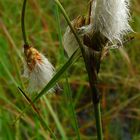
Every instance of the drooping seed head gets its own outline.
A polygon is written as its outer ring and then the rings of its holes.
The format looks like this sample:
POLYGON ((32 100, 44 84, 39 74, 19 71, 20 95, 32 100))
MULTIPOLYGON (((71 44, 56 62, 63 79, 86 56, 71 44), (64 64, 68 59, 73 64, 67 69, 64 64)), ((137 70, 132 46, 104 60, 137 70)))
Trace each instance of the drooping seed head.
MULTIPOLYGON (((42 90, 49 81, 50 81, 54 74, 54 67, 52 65, 45 56, 38 52, 35 48, 31 47, 27 48, 24 48, 25 60, 24 72, 24 76, 28 78, 29 80, 28 91, 31 92, 38 92, 42 90)), ((51 91, 53 91, 52 89, 51 91)))

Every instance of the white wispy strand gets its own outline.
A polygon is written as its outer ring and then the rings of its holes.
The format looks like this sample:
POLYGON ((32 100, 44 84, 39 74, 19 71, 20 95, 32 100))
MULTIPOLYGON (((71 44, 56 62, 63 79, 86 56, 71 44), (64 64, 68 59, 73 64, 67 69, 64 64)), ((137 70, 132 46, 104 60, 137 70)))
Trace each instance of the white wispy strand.
MULTIPOLYGON (((69 57, 74 53, 79 46, 79 45, 76 39, 75 38, 74 34, 72 32, 69 27, 67 27, 63 37, 63 45, 65 50, 69 57)), ((73 22, 70 23, 73 25, 73 22)))
MULTIPOLYGON (((35 65, 32 71, 29 69, 27 63, 25 63, 24 72, 24 76, 29 79, 29 84, 27 89, 29 93, 38 92, 42 90, 52 78, 54 74, 54 67, 52 65, 45 56, 40 53, 39 53, 41 60, 41 61, 40 63, 37 59, 35 62, 35 65)), ((48 92, 52 92, 55 90, 53 89, 52 89, 48 92)))
POLYGON ((106 37, 111 41, 117 40, 121 42, 123 36, 127 34, 128 32, 132 31, 132 30, 129 24, 130 15, 129 12, 129 0, 93 0, 92 7, 91 15, 91 19, 93 26, 93 30, 95 31, 99 31, 106 37))

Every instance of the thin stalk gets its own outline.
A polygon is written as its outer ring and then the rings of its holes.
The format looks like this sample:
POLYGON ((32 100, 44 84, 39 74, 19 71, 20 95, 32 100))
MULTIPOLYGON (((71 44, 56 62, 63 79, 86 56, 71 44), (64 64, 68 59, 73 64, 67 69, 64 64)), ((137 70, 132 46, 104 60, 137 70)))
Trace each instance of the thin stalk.
POLYGON ((65 60, 64 52, 63 45, 62 41, 63 43, 62 39, 62 35, 60 23, 60 15, 59 10, 57 5, 55 5, 56 17, 57 23, 58 35, 59 41, 60 45, 59 43, 60 55, 60 63, 64 63, 65 61, 65 60))
MULTIPOLYGON (((89 61, 84 50, 83 44, 81 43, 80 38, 79 38, 71 24, 70 20, 65 11, 63 7, 59 1, 60 0, 55 0, 56 3, 60 9, 68 24, 78 43, 82 53, 84 60, 86 68, 88 73, 90 85, 91 86, 93 101, 92 99, 94 106, 95 116, 96 120, 97 136, 98 140, 103 140, 102 128, 101 117, 100 106, 99 97, 98 99, 99 93, 96 91, 98 91, 95 85, 95 83, 94 83, 97 77, 95 75, 95 79, 90 78, 94 76, 90 74, 92 74, 89 70, 90 64, 94 64, 92 63, 89 64, 88 61, 89 61)), ((95 73, 96 75, 96 70, 95 73)))
POLYGON ((42 116, 37 115, 37 117, 40 121, 44 129, 49 131, 50 135, 52 136, 53 140, 57 140, 56 136, 55 135, 52 130, 51 130, 46 122, 42 117, 42 116))
POLYGON ((5 64, 4 62, 3 64, 3 62, 0 57, 0 62, 4 69, 7 74, 13 83, 17 88, 18 84, 14 78, 9 70, 5 64))
MULTIPOLYGON (((65 81, 66 79, 64 87, 64 91, 66 94, 67 98, 65 98, 67 104, 69 104, 69 106, 68 106, 70 109, 69 113, 72 114, 72 120, 73 118, 72 122, 74 129, 77 135, 77 139, 80 140, 80 134, 78 126, 78 122, 76 116, 75 110, 74 109, 74 105, 72 99, 72 94, 68 80, 67 71, 65 74, 65 81), (69 103, 67 101, 69 100, 69 103), (68 100, 67 99, 68 97, 68 100)), ((60 45, 60 49, 62 60, 63 62, 64 60, 64 52, 62 40, 62 36, 60 22, 60 15, 59 10, 57 4, 56 6, 56 10, 57 20, 58 26, 59 40, 60 44, 59 47, 60 45)))
POLYGON ((47 107, 50 112, 50 113, 54 120, 59 130, 62 137, 62 140, 68 140, 67 136, 66 135, 62 125, 61 124, 59 119, 57 115, 53 109, 51 105, 51 104, 47 98, 48 97, 43 96, 44 98, 45 104, 46 102, 47 107))
POLYGON ((41 124, 44 129, 49 131, 51 135, 54 140, 58 140, 57 139, 52 130, 51 130, 46 122, 42 117, 40 113, 32 101, 25 93, 19 86, 18 88, 19 90, 26 99, 28 101, 29 105, 31 105, 33 108, 35 112, 37 117, 41 124))
POLYGON ((65 19, 67 22, 69 26, 77 41, 79 45, 81 50, 83 50, 83 45, 80 40, 80 39, 76 33, 74 28, 73 28, 69 18, 66 13, 65 10, 59 1, 60 0, 55 0, 56 3, 60 9, 62 13, 65 18, 65 19))
POLYGON ((96 121, 97 135, 97 136, 99 140, 103 140, 102 129, 101 116, 100 103, 99 103, 95 105, 94 104, 95 117, 96 121))
POLYGON ((71 116, 72 114, 72 119, 74 120, 72 120, 74 124, 74 128, 77 135, 77 140, 81 140, 80 135, 78 124, 78 123, 75 110, 74 109, 74 105, 72 97, 72 95, 70 87, 68 80, 68 78, 66 74, 66 78, 67 92, 66 90, 67 94, 67 95, 69 102, 70 113, 72 113, 71 116))
MULTIPOLYGON (((99 90, 98 92, 97 86, 98 74, 96 69, 92 62, 94 61, 92 57, 92 59, 88 57, 85 59, 87 60, 85 64, 86 64, 86 66, 88 74, 90 86, 92 94, 92 100, 94 108, 95 119, 96 121, 97 137, 98 140, 103 140, 102 124, 101 120, 101 116, 100 103, 99 90)), ((100 63, 99 61, 98 63, 100 63)), ((94 58, 95 60, 95 57, 94 58)))
MULTIPOLYGON (((99 102, 95 104, 94 105, 94 111, 96 123, 97 135, 98 140, 103 140, 103 136, 102 127, 101 114, 100 106, 100 102, 99 102)), ((94 92, 92 95, 95 94, 94 92)), ((97 92, 97 89, 96 90, 97 92)))
POLYGON ((92 100, 94 107, 94 111, 96 123, 97 135, 97 139, 99 140, 103 140, 102 124, 101 119, 100 101, 99 92, 97 88, 98 76, 99 69, 100 61, 98 61, 98 60, 94 54, 90 53, 86 56, 86 66, 88 74, 90 86, 92 94, 92 100), (98 65, 93 65, 97 63, 98 63, 99 63, 98 65))
POLYGON ((28 43, 26 35, 25 24, 25 13, 27 0, 24 0, 22 8, 21 19, 21 24, 22 34, 24 42, 24 45, 28 46, 28 43))

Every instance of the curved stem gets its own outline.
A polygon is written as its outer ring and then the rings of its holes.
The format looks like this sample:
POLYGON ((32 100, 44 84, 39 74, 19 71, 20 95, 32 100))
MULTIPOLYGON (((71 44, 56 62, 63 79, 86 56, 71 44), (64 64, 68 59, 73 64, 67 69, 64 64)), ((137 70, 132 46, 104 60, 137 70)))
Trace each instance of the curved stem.
MULTIPOLYGON (((92 101, 94 106, 95 116, 96 121, 97 135, 97 139, 99 140, 103 140, 102 126, 101 117, 100 105, 99 96, 98 89, 96 88, 96 84, 94 82, 96 81, 97 83, 97 76, 95 71, 95 75, 92 75, 91 69, 94 70, 94 68, 92 68, 96 66, 90 64, 93 64, 92 59, 90 59, 90 58, 93 55, 87 56, 85 53, 83 45, 80 40, 80 38, 79 38, 71 24, 70 20, 65 11, 63 7, 59 1, 60 0, 55 0, 56 3, 60 9, 71 30, 75 37, 75 38, 77 41, 81 50, 83 58, 84 58, 85 65, 88 73, 89 79, 90 84, 92 92, 92 99, 93 97, 92 101), (88 58, 86 57, 90 57, 89 58, 88 58), (93 67, 89 67, 92 66, 93 66, 93 67), (93 79, 94 78, 96 79, 93 79)), ((98 69, 96 70, 97 72, 98 74, 98 69)), ((94 56, 93 58, 95 59, 94 56)))
POLYGON ((22 34, 24 42, 24 45, 28 46, 28 43, 26 35, 25 24, 25 16, 26 4, 27 0, 24 0, 22 8, 21 22, 21 24, 22 34))
POLYGON ((54 0, 60 9, 64 17, 67 22, 67 23, 69 26, 77 41, 81 50, 83 50, 83 45, 80 40, 80 39, 75 31, 75 30, 72 26, 71 22, 65 11, 65 10, 59 1, 60 0, 54 0))

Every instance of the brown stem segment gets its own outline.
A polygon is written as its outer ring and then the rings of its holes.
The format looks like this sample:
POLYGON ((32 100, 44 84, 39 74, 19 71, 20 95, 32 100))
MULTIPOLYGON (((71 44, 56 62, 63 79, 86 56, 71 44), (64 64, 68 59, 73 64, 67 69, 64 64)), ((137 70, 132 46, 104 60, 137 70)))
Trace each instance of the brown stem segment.
POLYGON ((35 106, 31 99, 28 97, 20 87, 17 88, 20 90, 20 91, 24 96, 29 103, 29 105, 30 103, 36 113, 39 115, 40 115, 39 111, 38 110, 35 106))
POLYGON ((100 68, 100 58, 101 56, 99 51, 98 53, 100 54, 94 53, 96 52, 91 49, 91 48, 87 48, 89 49, 85 51, 86 55, 84 56, 86 56, 85 61, 86 59, 85 63, 88 74, 89 80, 90 85, 92 94, 92 100, 94 108, 95 116, 96 123, 97 135, 97 139, 99 140, 103 140, 102 124, 101 119, 100 102, 100 96, 99 92, 97 88, 98 77, 98 73, 100 68))

